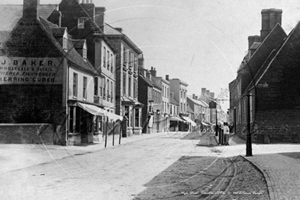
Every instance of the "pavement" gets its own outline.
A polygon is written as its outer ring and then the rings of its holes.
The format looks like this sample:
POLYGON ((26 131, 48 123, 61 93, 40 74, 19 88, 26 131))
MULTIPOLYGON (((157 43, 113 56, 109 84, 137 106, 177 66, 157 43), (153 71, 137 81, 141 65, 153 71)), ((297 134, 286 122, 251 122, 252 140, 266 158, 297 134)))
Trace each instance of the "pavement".
MULTIPOLYGON (((171 136, 179 138, 187 137, 189 134, 186 132, 175 132, 171 133, 153 133, 149 134, 135 135, 125 138, 121 138, 121 145, 119 145, 119 138, 115 136, 115 146, 112 145, 112 137, 109 137, 107 143, 107 147, 104 147, 104 141, 94 144, 78 146, 65 146, 34 144, 0 144, 0 174, 32 166, 51 162, 72 156, 86 154, 106 149, 107 148, 118 148, 123 145, 129 145, 130 143, 157 137, 171 136)), ((299 199, 300 195, 300 144, 252 144, 252 150, 253 156, 244 157, 255 165, 264 175, 266 180, 271 200, 292 199, 299 199)), ((200 141, 207 141, 213 156, 228 157, 240 155, 245 156, 246 150, 245 141, 237 136, 234 135, 230 137, 229 146, 218 145, 216 144, 211 145, 211 139, 206 140, 201 139, 200 141)))
MULTIPOLYGON (((133 135, 125 138, 121 137, 121 142, 119 145, 119 137, 117 136, 114 137, 114 146, 112 136, 108 137, 107 142, 105 148, 105 142, 104 138, 98 143, 82 145, 70 146, 51 145, 39 144, 0 144, 0 175, 7 172, 21 169, 36 165, 52 162, 57 162, 57 160, 78 155, 82 155, 111 148, 117 148, 123 145, 127 145, 133 142, 141 140, 145 140, 150 138, 162 136, 167 133, 152 133, 150 134, 133 135)), ((174 132, 173 135, 179 137, 180 137, 188 132, 174 132)))
MULTIPOLYGON (((266 180, 270 198, 272 200, 296 200, 300 199, 300 144, 252 144, 252 150, 253 156, 245 156, 245 158, 257 167, 263 174, 266 180)), ((245 141, 241 139, 237 136, 230 137, 230 145, 238 147, 241 143, 244 147, 244 155, 246 152, 245 141)))

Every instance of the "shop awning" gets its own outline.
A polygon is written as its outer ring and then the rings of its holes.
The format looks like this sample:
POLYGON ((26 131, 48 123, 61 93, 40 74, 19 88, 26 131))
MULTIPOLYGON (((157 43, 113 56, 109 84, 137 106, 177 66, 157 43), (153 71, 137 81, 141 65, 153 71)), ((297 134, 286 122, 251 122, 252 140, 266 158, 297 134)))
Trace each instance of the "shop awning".
POLYGON ((87 112, 88 112, 93 115, 98 116, 106 116, 110 119, 114 121, 121 120, 123 119, 123 117, 119 115, 117 115, 113 113, 111 113, 103 109, 96 106, 82 103, 79 103, 78 101, 77 105, 87 112))
POLYGON ((210 125, 204 122, 201 122, 202 125, 206 126, 210 126, 210 125))
POLYGON ((188 117, 183 116, 181 117, 189 123, 191 123, 191 126, 196 126, 196 123, 188 117))
POLYGON ((179 118, 180 117, 173 116, 171 118, 170 116, 170 121, 180 121, 184 122, 185 121, 179 118))

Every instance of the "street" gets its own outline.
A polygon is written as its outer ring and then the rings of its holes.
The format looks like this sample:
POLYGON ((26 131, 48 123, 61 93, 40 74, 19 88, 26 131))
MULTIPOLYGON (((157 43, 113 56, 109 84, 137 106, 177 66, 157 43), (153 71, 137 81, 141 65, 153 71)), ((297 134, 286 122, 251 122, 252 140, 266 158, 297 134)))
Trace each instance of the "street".
MULTIPOLYGON (((227 183, 220 185, 219 176, 223 175, 228 177, 233 175, 234 171, 228 168, 230 165, 230 159, 225 159, 226 155, 226 150, 221 151, 213 147, 197 146, 200 137, 190 137, 183 133, 169 134, 162 133, 154 137, 136 141, 80 155, 73 156, 62 159, 56 159, 51 162, 31 166, 20 169, 4 172, 1 176, 0 183, 2 187, 0 195, 3 199, 103 199, 121 200, 132 199, 170 199, 170 195, 181 199, 188 193, 199 191, 206 191, 206 197, 214 187, 216 191, 224 191, 227 183), (205 174, 205 179, 198 175, 205 174)), ((241 149, 243 150, 244 146, 240 145, 230 152, 232 156, 241 154, 241 149)))

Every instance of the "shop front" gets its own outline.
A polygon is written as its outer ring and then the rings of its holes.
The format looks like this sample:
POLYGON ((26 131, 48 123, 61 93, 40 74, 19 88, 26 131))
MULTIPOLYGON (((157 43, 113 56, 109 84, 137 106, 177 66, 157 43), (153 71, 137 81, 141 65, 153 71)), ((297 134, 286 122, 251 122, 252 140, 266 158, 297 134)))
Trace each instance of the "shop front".
POLYGON ((123 117, 107 111, 95 105, 79 102, 69 102, 68 132, 67 139, 69 145, 75 145, 91 143, 98 143, 104 135, 116 134, 120 134, 120 127, 123 117))

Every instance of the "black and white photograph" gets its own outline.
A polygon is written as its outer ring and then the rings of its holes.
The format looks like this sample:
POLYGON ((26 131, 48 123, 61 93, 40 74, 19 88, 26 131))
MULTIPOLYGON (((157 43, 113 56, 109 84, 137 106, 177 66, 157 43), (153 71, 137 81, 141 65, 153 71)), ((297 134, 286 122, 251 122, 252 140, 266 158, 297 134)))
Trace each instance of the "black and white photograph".
POLYGON ((0 200, 202 200, 218 199, 245 200, 300 200, 300 2, 296 0, 47 0, 1 0, 0 7, 0 200))

